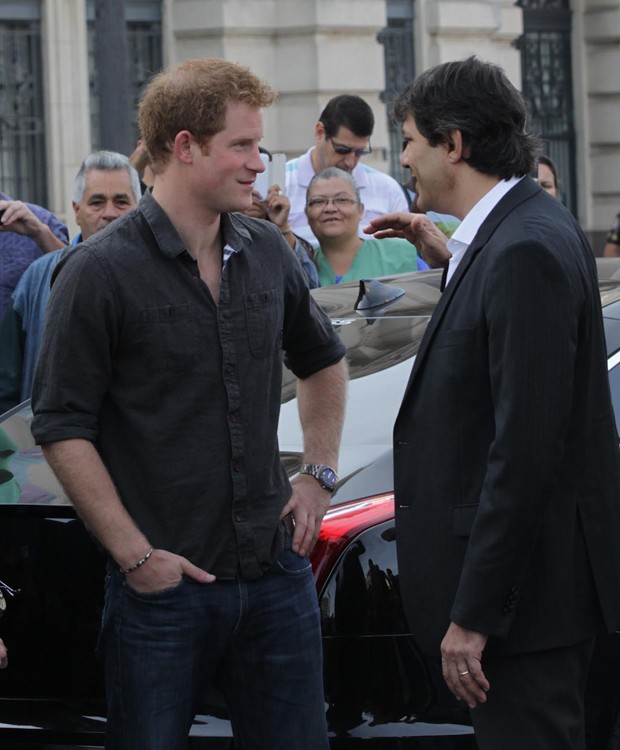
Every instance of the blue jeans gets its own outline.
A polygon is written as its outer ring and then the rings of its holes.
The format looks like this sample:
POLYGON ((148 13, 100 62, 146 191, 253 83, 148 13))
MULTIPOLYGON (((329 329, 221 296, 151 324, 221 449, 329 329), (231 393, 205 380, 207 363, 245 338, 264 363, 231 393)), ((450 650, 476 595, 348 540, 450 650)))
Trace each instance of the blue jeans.
POLYGON ((286 548, 272 569, 261 578, 250 582, 239 580, 200 584, 186 578, 174 589, 146 596, 132 591, 121 574, 113 570, 108 581, 100 642, 105 664, 108 717, 105 746, 107 750, 187 750, 188 734, 203 688, 211 681, 223 691, 229 710, 237 750, 326 750, 328 746, 322 676, 322 655, 319 610, 309 561, 286 548))

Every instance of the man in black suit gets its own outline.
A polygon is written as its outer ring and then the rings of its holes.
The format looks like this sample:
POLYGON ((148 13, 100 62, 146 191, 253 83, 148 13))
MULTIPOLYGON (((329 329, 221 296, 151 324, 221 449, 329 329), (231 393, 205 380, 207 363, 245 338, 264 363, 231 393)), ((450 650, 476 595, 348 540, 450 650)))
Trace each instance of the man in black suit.
MULTIPOLYGON (((472 58, 438 66, 422 74, 398 98, 394 112, 404 134, 402 162, 417 180, 419 209, 452 214, 463 220, 446 247, 426 260, 445 267, 444 291, 421 345, 394 429, 395 483, 400 582, 410 627, 422 649, 441 658, 444 678, 452 693, 470 706, 479 747, 485 750, 564 750, 584 747, 583 692, 595 633, 620 628, 620 487, 617 437, 608 386, 603 328, 594 256, 571 214, 528 177, 536 163, 537 140, 526 131, 526 110, 521 96, 498 67, 472 58)), ((369 231, 378 236, 405 236, 424 251, 430 235, 422 216, 393 214, 373 220, 369 231)))

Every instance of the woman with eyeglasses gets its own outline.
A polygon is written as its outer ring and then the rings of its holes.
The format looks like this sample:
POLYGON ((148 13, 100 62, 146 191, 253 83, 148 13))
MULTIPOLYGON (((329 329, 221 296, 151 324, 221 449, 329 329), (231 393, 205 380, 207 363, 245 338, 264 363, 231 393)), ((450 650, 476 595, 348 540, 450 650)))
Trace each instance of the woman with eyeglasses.
POLYGON ((308 186, 305 211, 311 228, 320 245, 314 252, 314 260, 318 267, 321 287, 338 283, 428 269, 427 264, 419 257, 415 248, 406 240, 398 238, 377 239, 371 238, 365 240, 358 237, 358 227, 364 209, 354 178, 348 173, 336 167, 328 167, 314 176, 308 186))

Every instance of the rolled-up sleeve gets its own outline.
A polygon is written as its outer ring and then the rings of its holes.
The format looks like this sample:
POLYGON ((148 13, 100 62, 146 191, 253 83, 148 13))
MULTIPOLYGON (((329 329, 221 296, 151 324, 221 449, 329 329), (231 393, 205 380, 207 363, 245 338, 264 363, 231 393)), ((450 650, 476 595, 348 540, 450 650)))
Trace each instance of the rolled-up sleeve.
POLYGON ((337 363, 345 356, 346 349, 333 327, 329 319, 314 300, 298 269, 293 269, 289 275, 286 298, 286 308, 283 335, 283 348, 286 354, 285 363, 298 378, 304 379, 321 370, 337 363))
POLYGON ((118 326, 117 313, 117 296, 100 258, 86 248, 68 258, 53 286, 49 302, 44 333, 33 385, 32 405, 34 416, 32 432, 36 442, 42 444, 75 438, 96 441, 98 430, 98 412, 109 385, 112 367, 111 354, 114 348, 118 326))

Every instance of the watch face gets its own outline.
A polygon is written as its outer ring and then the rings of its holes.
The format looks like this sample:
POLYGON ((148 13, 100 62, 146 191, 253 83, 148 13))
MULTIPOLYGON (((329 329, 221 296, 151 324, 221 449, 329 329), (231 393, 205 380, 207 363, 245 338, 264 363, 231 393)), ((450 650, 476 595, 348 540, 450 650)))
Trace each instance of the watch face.
POLYGON ((326 466, 321 472, 320 476, 320 480, 327 488, 332 489, 334 488, 337 481, 337 477, 334 471, 326 466))

